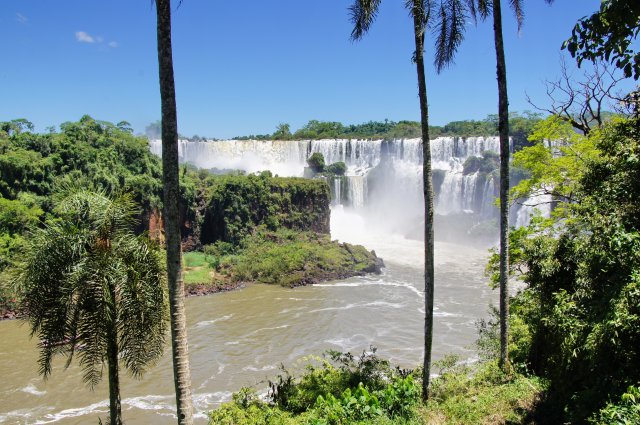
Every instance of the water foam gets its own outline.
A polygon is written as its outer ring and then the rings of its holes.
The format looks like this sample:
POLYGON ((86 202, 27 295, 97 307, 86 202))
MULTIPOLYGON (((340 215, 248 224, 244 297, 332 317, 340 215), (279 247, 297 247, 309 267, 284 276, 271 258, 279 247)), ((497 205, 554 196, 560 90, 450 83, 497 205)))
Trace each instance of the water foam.
POLYGON ((196 327, 204 327, 217 323, 217 322, 226 321, 230 319, 234 316, 234 314, 230 314, 211 320, 205 321, 201 321, 196 324, 196 327))

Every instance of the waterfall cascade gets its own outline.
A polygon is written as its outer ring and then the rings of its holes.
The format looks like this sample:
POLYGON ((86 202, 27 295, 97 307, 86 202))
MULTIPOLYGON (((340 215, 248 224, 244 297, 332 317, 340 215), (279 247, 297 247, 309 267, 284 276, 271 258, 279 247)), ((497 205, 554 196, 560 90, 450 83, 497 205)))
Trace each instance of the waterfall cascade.
MULTIPOLYGON (((314 152, 323 153, 326 165, 344 161, 347 169, 344 177, 336 177, 333 182, 329 181, 334 204, 361 210, 369 209, 380 217, 389 220, 389 213, 407 220, 419 221, 423 211, 422 192, 422 139, 368 140, 329 139, 325 140, 267 140, 178 141, 180 162, 189 163, 201 168, 225 170, 238 169, 251 173, 268 169, 279 176, 303 176, 306 160, 314 152)), ((494 204, 495 198, 498 194, 498 172, 483 173, 479 171, 464 174, 464 162, 471 157, 482 157, 485 152, 499 152, 499 137, 440 137, 431 141, 432 166, 436 194, 434 211, 441 216, 452 216, 461 214, 474 217, 475 222, 498 218, 498 211, 494 204)), ((533 204, 541 202, 523 202, 524 206, 514 209, 513 217, 514 224, 525 225, 533 213, 533 204)), ((151 140, 150 150, 157 155, 161 154, 161 140, 151 140)), ((545 206, 543 214, 548 212, 545 206)))

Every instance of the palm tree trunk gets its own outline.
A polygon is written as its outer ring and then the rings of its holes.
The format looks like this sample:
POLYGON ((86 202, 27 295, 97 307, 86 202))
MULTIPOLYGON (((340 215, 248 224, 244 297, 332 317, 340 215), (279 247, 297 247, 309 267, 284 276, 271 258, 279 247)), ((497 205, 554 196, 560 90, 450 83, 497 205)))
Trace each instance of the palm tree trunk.
POLYGON ((115 303, 116 299, 115 288, 111 284, 110 289, 111 300, 110 307, 112 310, 113 323, 111 323, 107 331, 107 356, 109 379, 110 411, 110 425, 122 425, 122 420, 121 403, 119 381, 118 350, 116 320, 116 312, 115 303))
POLYGON ((433 217, 433 186, 431 172, 431 157, 428 118, 428 107, 423 53, 424 49, 424 40, 423 5, 422 0, 414 0, 413 10, 415 45, 415 61, 417 69, 419 96, 420 103, 423 156, 423 181, 425 222, 424 237, 425 249, 424 253, 425 271, 425 290, 424 353, 422 395, 423 401, 427 402, 429 395, 429 387, 431 360, 433 328, 434 271, 434 240, 433 217))
POLYGON ((509 329, 508 325, 509 307, 508 281, 509 261, 509 201, 508 197, 509 191, 509 125, 508 120, 509 116, 505 57, 503 43, 500 0, 495 0, 493 4, 494 34, 497 65, 497 74, 499 101, 498 122, 500 142, 500 297, 500 356, 499 363, 502 370, 506 372, 509 364, 508 353, 508 335, 509 329))
POLYGON ((179 185, 178 141, 177 118, 171 44, 171 17, 170 0, 156 0, 157 16, 158 57, 161 99, 162 121, 162 153, 164 196, 164 216, 171 326, 172 350, 178 423, 191 425, 193 421, 191 387, 184 302, 184 284, 182 274, 179 205, 180 198, 179 185))

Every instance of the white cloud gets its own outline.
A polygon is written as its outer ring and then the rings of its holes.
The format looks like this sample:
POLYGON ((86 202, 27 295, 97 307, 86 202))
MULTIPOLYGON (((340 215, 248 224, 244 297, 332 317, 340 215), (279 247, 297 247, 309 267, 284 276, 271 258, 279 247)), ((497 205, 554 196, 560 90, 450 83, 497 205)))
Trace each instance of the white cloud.
POLYGON ((28 20, 28 18, 20 13, 16 13, 16 19, 19 23, 23 24, 27 22, 28 20))
POLYGON ((79 31, 75 33, 76 40, 79 42, 90 43, 94 43, 95 41, 94 37, 93 37, 86 32, 82 31, 79 31))
POLYGON ((115 41, 112 41, 108 43, 108 46, 112 48, 116 48, 120 45, 115 41))

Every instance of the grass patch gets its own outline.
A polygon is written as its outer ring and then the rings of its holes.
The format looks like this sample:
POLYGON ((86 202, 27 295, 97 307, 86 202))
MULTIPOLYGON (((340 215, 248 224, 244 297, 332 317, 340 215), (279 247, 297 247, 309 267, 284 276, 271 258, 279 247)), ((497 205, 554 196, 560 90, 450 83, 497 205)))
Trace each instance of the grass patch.
POLYGON ((450 356, 434 365, 441 370, 439 377, 432 382, 430 399, 424 413, 427 423, 441 424, 507 424, 524 423, 540 397, 545 387, 543 381, 536 377, 530 377, 515 373, 507 376, 499 370, 496 360, 478 364, 473 367, 458 364, 456 357, 450 356))
POLYGON ((210 266, 207 260, 207 256, 201 252, 188 252, 183 254, 184 270, 184 281, 186 285, 191 285, 208 284, 212 283, 212 274, 213 270, 210 266))
POLYGON ((183 254, 183 258, 184 264, 186 268, 204 267, 208 267, 207 256, 202 252, 193 251, 191 252, 187 252, 183 254))

